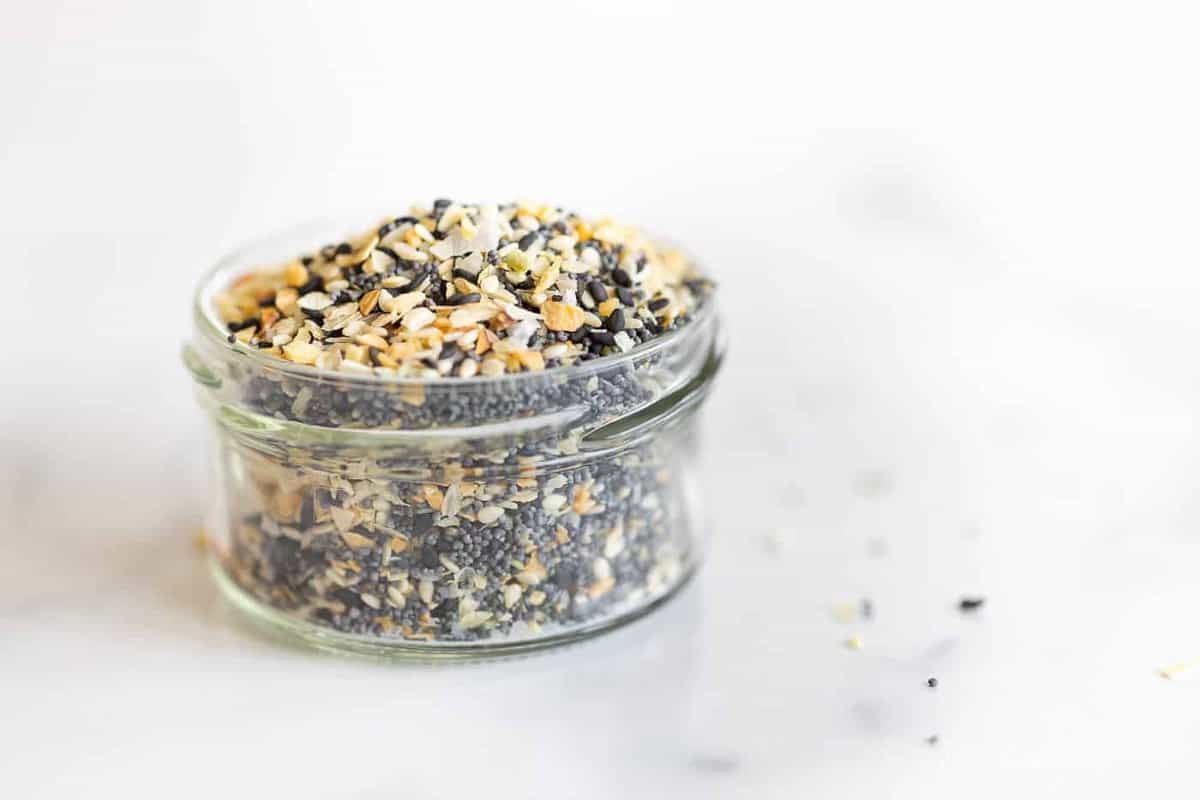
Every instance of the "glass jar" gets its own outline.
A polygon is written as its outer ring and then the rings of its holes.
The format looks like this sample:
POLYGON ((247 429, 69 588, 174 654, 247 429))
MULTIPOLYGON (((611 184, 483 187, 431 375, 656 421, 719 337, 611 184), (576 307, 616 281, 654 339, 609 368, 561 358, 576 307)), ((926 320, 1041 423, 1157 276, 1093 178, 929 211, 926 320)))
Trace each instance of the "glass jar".
POLYGON ((491 655, 569 641, 633 620, 669 598, 691 577, 700 562, 705 531, 694 479, 700 467, 697 412, 720 365, 718 319, 711 300, 685 325, 622 354, 567 367, 491 377, 424 380, 324 371, 274 358, 228 341, 212 299, 238 275, 337 236, 328 229, 297 232, 248 247, 226 258, 202 281, 195 298, 195 335, 183 352, 212 432, 217 498, 210 523, 210 553, 218 583, 235 604, 263 622, 316 646, 378 654, 491 655))

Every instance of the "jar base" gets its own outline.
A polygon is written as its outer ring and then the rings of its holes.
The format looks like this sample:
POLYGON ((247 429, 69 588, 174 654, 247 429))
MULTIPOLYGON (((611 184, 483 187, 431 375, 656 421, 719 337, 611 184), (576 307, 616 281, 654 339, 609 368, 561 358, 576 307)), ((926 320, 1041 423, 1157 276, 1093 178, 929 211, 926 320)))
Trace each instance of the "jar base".
POLYGON ((574 627, 570 630, 529 638, 463 642, 426 642, 342 633, 289 615, 255 598, 229 576, 216 553, 210 552, 208 559, 210 572, 225 598, 258 629, 288 644, 297 644, 328 653, 360 656, 393 661, 460 661, 518 655, 571 644, 621 627, 651 613, 677 595, 695 575, 696 564, 685 570, 671 587, 644 603, 618 614, 574 627))

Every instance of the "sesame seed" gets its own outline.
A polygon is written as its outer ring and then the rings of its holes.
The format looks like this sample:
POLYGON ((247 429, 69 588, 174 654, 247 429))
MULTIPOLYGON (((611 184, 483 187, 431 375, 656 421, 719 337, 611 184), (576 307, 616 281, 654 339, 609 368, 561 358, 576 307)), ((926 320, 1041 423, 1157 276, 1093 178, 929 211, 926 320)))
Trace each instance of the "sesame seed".
POLYGON ((965 613, 975 612, 985 604, 985 598, 976 596, 963 596, 959 602, 959 610, 965 613))
POLYGON ((589 294, 597 303, 601 303, 608 299, 608 293, 603 283, 597 279, 591 279, 587 285, 587 290, 589 294))

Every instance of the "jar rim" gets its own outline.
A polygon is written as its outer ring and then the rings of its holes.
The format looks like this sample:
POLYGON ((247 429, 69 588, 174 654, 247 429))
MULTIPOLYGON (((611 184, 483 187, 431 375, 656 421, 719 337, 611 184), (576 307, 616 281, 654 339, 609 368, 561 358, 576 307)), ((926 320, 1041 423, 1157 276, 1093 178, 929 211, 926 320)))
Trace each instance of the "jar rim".
POLYGON ((563 375, 572 378, 582 378, 632 364, 649 355, 689 341, 692 337, 701 335, 707 327, 704 323, 715 315, 715 297, 711 295, 698 307, 689 313, 690 320, 683 326, 656 336, 620 354, 603 356, 581 364, 558 365, 535 372, 506 373, 494 376, 475 376, 468 378, 445 376, 430 378, 393 375, 373 371, 368 373, 330 371, 266 355, 257 350, 229 343, 225 326, 216 315, 215 295, 246 270, 251 252, 288 238, 309 232, 315 237, 320 229, 333 226, 334 221, 326 219, 311 222, 246 241, 220 258, 203 276, 193 294, 193 316, 197 331, 211 343, 258 366, 308 380, 338 380, 352 383, 401 386, 444 387, 456 386, 466 389, 472 386, 524 385, 563 375))

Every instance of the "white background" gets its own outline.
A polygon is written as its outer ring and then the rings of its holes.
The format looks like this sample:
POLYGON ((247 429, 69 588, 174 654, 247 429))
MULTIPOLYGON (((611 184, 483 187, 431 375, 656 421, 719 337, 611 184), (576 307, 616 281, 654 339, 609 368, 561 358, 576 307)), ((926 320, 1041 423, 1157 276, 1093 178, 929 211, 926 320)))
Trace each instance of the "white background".
POLYGON ((1163 680, 1156 668, 1200 657, 1196 318, 1200 167, 1195 26, 1185 4, 1029 3, 540 3, 9 3, 0 6, 0 236, 4 368, 0 440, 0 794, 15 797, 946 797, 1194 795, 1200 751, 1200 680, 1163 680), (189 542, 205 508, 202 426, 178 358, 193 281, 236 242, 313 217, 364 209, 368 220, 440 194, 485 201, 524 195, 636 221, 688 244, 720 279, 733 352, 708 414, 713 548, 702 578, 660 614, 592 643, 541 657, 463 667, 383 666, 292 651, 244 629, 215 595, 189 542), (875 619, 839 624, 830 608, 871 597, 875 619), (954 610, 967 592, 989 599, 972 618, 954 610))

